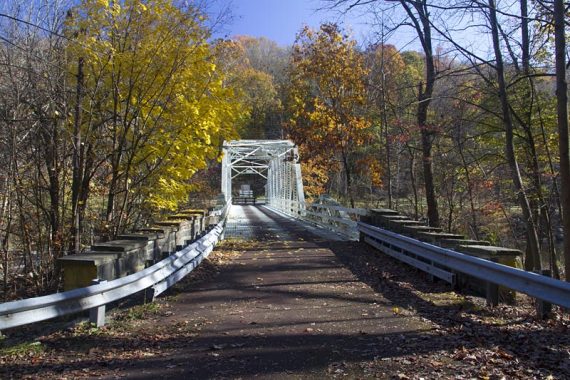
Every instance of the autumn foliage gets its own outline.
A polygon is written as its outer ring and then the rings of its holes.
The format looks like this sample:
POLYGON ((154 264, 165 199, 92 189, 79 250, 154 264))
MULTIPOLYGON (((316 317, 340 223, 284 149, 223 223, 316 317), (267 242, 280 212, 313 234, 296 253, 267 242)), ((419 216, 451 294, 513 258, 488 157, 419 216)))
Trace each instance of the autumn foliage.
POLYGON ((224 41, 212 41, 206 14, 196 5, 187 5, 171 0, 84 0, 75 2, 33 2, 22 8, 17 3, 1 5, 3 12, 14 15, 12 21, 3 23, 3 31, 12 30, 12 45, 3 45, 1 63, 14 69, 8 72, 3 70, 1 95, 5 117, 22 120, 18 125, 1 124, 6 155, 1 156, 9 170, 3 172, 2 203, 3 264, 5 292, 13 268, 22 266, 27 289, 53 289, 59 279, 55 261, 57 257, 82 250, 96 239, 107 239, 149 221, 162 210, 172 210, 187 202, 189 192, 203 185, 201 181, 190 181, 195 173, 210 166, 219 157, 221 140, 238 137, 237 131, 251 113, 239 85, 232 82, 233 68, 225 63, 224 41), (38 18, 27 23, 16 21, 29 18, 33 13, 38 18), (50 29, 31 28, 35 25, 49 25, 50 29))
POLYGON ((291 84, 288 103, 290 115, 287 128, 291 138, 302 147, 307 154, 304 159, 311 159, 330 168, 339 167, 343 172, 344 188, 352 203, 353 171, 353 159, 355 151, 369 139, 371 123, 364 113, 367 92, 365 82, 368 70, 364 63, 364 57, 355 48, 355 41, 342 34, 340 29, 334 24, 323 24, 317 32, 307 27, 301 31, 293 48, 290 76, 291 84))

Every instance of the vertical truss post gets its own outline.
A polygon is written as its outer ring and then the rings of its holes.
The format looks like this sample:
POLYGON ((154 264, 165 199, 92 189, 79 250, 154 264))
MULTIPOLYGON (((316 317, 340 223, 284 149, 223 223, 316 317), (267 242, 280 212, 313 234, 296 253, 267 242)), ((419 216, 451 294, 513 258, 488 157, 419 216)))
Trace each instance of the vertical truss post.
POLYGON ((288 214, 293 212, 292 206, 293 194, 293 184, 294 182, 292 176, 293 176, 292 165, 292 161, 288 160, 286 163, 286 182, 287 180, 286 188, 287 210, 288 214))
POLYGON ((282 163, 277 158, 276 161, 276 177, 275 179, 276 183, 276 187, 275 200, 277 204, 277 208, 281 209, 283 208, 282 201, 282 163))
POLYGON ((223 156, 222 157, 221 191, 224 195, 226 203, 231 197, 231 179, 232 175, 231 158, 231 152, 227 149, 223 147, 222 152, 223 156))
POLYGON ((297 213, 301 216, 304 216, 305 202, 303 183, 302 179, 301 166, 299 162, 299 156, 297 147, 295 147, 293 151, 294 157, 294 169, 295 187, 296 199, 298 207, 297 213))

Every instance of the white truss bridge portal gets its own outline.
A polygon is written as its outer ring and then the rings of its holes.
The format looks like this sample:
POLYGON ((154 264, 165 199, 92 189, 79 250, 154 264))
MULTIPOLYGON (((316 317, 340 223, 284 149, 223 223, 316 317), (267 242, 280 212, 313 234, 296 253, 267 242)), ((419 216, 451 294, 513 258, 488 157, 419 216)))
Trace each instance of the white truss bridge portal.
POLYGON ((265 187, 267 204, 280 208, 287 208, 294 204, 298 205, 304 203, 303 186, 297 146, 291 140, 234 140, 224 142, 223 147, 222 172, 222 180, 221 189, 227 202, 232 199, 232 180, 240 175, 249 174, 256 174, 266 179, 267 183, 265 187))

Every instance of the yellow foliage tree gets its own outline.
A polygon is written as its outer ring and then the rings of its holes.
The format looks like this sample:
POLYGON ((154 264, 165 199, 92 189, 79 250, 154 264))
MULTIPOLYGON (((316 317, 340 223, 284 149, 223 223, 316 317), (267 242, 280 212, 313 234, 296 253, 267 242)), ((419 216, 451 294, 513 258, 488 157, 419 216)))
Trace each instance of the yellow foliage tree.
POLYGON ((68 49, 69 62, 77 77, 78 88, 83 87, 84 96, 79 99, 81 111, 76 119, 81 120, 83 174, 89 178, 97 175, 107 183, 106 220, 113 230, 111 236, 120 230, 128 217, 128 211, 133 203, 144 203, 158 209, 175 209, 181 201, 186 200, 189 189, 189 180, 196 171, 205 167, 207 160, 217 158, 221 140, 236 136, 236 127, 246 114, 239 92, 227 82, 225 73, 218 64, 218 46, 208 43, 209 34, 204 15, 192 5, 182 6, 172 0, 82 0, 68 21, 68 34, 74 38, 68 49))

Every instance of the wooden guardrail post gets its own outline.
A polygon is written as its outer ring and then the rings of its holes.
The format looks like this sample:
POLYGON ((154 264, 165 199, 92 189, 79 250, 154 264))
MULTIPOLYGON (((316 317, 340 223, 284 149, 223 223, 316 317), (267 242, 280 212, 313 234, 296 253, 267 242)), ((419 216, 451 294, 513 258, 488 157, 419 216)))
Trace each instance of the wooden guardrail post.
MULTIPOLYGON (((487 281, 485 283, 486 302, 487 306, 494 307, 498 305, 499 303, 499 286, 493 282, 487 281)), ((488 260, 496 263, 498 262, 497 258, 493 257, 489 257, 488 260)))
MULTIPOLYGON (((89 321, 94 324, 98 327, 101 327, 105 325, 105 319, 106 305, 103 305, 96 307, 89 310, 89 321)), ((108 282, 107 281, 98 279, 93 279, 90 285, 96 285, 108 282)))
POLYGON ((499 303, 499 287, 498 285, 491 282, 486 282, 486 302, 487 306, 494 307, 498 305, 499 303))
MULTIPOLYGON (((550 303, 537 298, 536 301, 536 306, 537 318, 541 320, 547 319, 551 316, 552 310, 552 304, 550 303)), ((551 271, 549 270, 543 270, 541 271, 537 271, 536 273, 549 277, 551 277, 551 271)))

